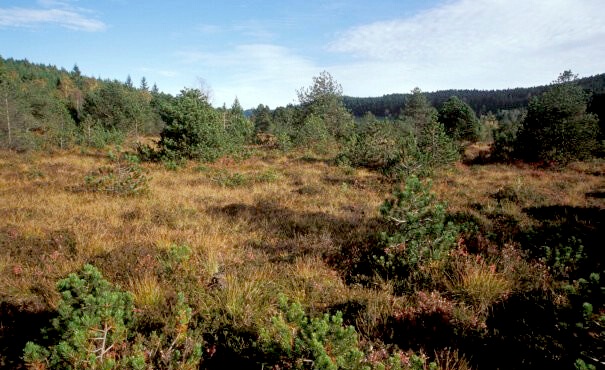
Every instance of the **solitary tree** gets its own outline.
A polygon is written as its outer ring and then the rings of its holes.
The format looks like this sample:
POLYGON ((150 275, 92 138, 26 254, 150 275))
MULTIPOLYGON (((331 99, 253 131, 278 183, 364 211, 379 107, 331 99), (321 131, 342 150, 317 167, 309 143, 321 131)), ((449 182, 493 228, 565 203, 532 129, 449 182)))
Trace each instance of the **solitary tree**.
POLYGON ((160 113, 166 125, 161 134, 161 139, 159 143, 163 156, 167 159, 196 159, 210 161, 222 156, 225 143, 225 132, 221 118, 208 102, 204 93, 196 89, 185 89, 177 96, 171 104, 164 107, 160 113))
POLYGON ((473 142, 478 140, 479 132, 479 121, 473 109, 466 103, 457 97, 456 96, 452 96, 445 102, 439 111, 439 121, 444 125, 447 132, 450 136, 456 140, 465 140, 473 142))
POLYGON ((298 90, 297 93, 300 104, 303 109, 304 114, 302 122, 304 123, 309 115, 314 115, 324 121, 325 126, 331 135, 338 139, 343 139, 350 135, 354 127, 352 115, 344 107, 342 95, 342 86, 326 71, 322 71, 319 76, 313 77, 313 84, 309 87, 298 90))
POLYGON ((591 156, 597 145, 596 139, 599 132, 597 116, 586 112, 588 96, 575 81, 577 76, 566 70, 553 83, 547 91, 540 96, 533 99, 529 105, 527 115, 518 136, 515 153, 520 158, 531 161, 550 161, 563 164, 573 160, 584 159, 591 156))

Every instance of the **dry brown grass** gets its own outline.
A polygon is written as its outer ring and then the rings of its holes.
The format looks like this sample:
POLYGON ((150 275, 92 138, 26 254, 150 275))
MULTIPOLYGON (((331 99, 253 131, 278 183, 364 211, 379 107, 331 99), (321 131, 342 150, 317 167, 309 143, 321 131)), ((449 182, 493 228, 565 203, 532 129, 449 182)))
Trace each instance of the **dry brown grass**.
POLYGON ((0 254, 2 276, 1 297, 14 302, 40 295, 39 285, 51 292, 56 280, 87 262, 95 263, 108 279, 132 291, 141 305, 152 305, 163 299, 160 289, 170 289, 169 284, 158 279, 144 262, 150 258, 154 265, 172 244, 186 244, 191 250, 188 271, 179 272, 200 285, 190 290, 204 290, 213 276, 222 271, 227 285, 221 291, 198 295, 200 306, 222 307, 232 317, 237 317, 246 323, 251 319, 247 314, 267 310, 267 304, 281 291, 319 307, 341 299, 348 289, 337 274, 323 262, 322 257, 327 250, 338 248, 333 239, 342 239, 341 231, 354 232, 355 226, 373 217, 384 195, 384 186, 380 184, 378 175, 360 170, 353 176, 323 162, 311 162, 280 156, 264 158, 254 157, 241 162, 225 161, 202 166, 192 163, 176 171, 170 171, 159 165, 145 164, 151 177, 149 194, 135 197, 119 197, 77 190, 89 172, 109 162, 102 152, 83 153, 72 151, 52 155, 0 153, 0 192, 2 200, 0 208, 3 218, 2 237, 6 246, 0 254), (216 173, 241 174, 251 180, 240 186, 226 186, 216 181, 216 173), (59 230, 71 235, 72 250, 51 240, 59 230), (321 190, 315 194, 306 194, 301 188, 315 187, 321 190), (41 246, 20 252, 34 240, 41 246))
MULTIPOLYGON (((379 206, 388 195, 392 185, 383 182, 378 174, 359 169, 353 171, 335 166, 323 160, 265 151, 243 161, 223 160, 213 164, 190 163, 174 172, 159 164, 143 164, 150 172, 149 194, 125 197, 80 191, 85 175, 110 161, 103 152, 66 152, 17 155, 11 152, 0 152, 0 300, 16 305, 30 301, 42 302, 52 308, 58 301, 53 289, 55 281, 89 262, 95 264, 108 280, 132 292, 138 307, 158 307, 179 291, 185 291, 197 313, 203 317, 219 316, 237 326, 245 327, 266 322, 275 310, 278 292, 300 301, 312 312, 362 307, 350 318, 365 337, 379 336, 390 318, 403 310, 410 298, 393 296, 392 281, 370 287, 347 284, 331 262, 348 257, 349 250, 337 252, 350 241, 373 232, 379 206), (174 245, 188 247, 188 255, 167 269, 174 245)), ((469 166, 460 164, 435 176, 433 188, 440 198, 447 201, 452 212, 471 214, 488 227, 496 222, 489 215, 505 215, 519 221, 522 228, 533 223, 523 210, 529 207, 559 205, 603 207, 603 198, 588 196, 592 192, 603 192, 605 162, 573 164, 560 172, 523 165, 495 165, 469 166)), ((458 271, 451 292, 465 295, 466 302, 447 302, 472 315, 483 312, 515 289, 516 262, 510 257, 507 265, 469 262, 458 271)), ((459 361, 455 354, 442 359, 459 361)))

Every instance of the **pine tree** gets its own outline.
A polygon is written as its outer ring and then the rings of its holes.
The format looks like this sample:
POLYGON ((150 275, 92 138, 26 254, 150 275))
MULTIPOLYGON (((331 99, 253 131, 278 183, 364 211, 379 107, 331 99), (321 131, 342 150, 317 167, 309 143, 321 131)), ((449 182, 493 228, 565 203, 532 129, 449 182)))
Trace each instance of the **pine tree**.
POLYGON ((478 140, 479 132, 479 121, 473 109, 466 103, 456 96, 452 96, 444 103, 439 111, 439 120, 444 126, 448 134, 449 135, 456 140, 465 140, 473 142, 478 140))
POLYGON ((598 118, 593 114, 587 113, 588 96, 576 82, 577 75, 572 75, 571 71, 564 71, 546 92, 532 100, 530 104, 516 143, 515 152, 516 156, 529 161, 551 161, 562 164, 575 160, 589 158, 598 145, 596 139, 599 133, 598 118))
POLYGON ((140 89, 144 91, 148 91, 148 86, 146 78, 143 76, 140 83, 140 89))

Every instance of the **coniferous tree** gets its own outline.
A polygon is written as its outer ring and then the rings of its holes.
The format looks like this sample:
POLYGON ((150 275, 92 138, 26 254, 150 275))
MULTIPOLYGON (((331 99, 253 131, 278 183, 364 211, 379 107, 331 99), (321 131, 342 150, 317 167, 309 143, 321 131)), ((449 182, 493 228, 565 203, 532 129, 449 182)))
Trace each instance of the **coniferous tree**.
POLYGON ((272 121, 271 111, 269 107, 262 104, 259 104, 256 109, 253 110, 252 116, 252 120, 255 128, 255 132, 258 133, 268 132, 271 125, 272 121))
POLYGON ((444 103, 439 111, 439 120, 444 126, 449 135, 456 140, 464 140, 473 142, 478 140, 479 132, 479 121, 473 109, 466 103, 456 96, 452 96, 444 103))
POLYGON ((297 91, 298 98, 304 115, 300 123, 303 125, 309 115, 313 115, 323 120, 326 128, 331 136, 340 141, 344 140, 352 134, 354 127, 354 122, 352 116, 343 105, 342 94, 342 86, 327 71, 323 71, 317 76, 313 77, 313 83, 310 87, 303 88, 297 91))
POLYGON ((162 132, 159 144, 161 151, 160 155, 169 160, 192 159, 207 161, 215 160, 225 153, 226 143, 226 137, 222 120, 216 110, 209 104, 205 95, 199 89, 185 89, 176 97, 172 103, 162 108, 161 115, 166 125, 162 132))
POLYGON ((148 91, 148 84, 146 78, 143 76, 140 83, 140 89, 144 91, 148 91))
POLYGON ((520 130, 515 148, 516 157, 531 161, 551 161, 563 164, 573 160, 584 159, 590 157, 598 146, 596 139, 599 135, 598 118, 593 114, 587 113, 588 96, 576 82, 577 75, 572 75, 571 71, 565 71, 554 81, 549 90, 533 100, 529 105, 527 114, 520 130))

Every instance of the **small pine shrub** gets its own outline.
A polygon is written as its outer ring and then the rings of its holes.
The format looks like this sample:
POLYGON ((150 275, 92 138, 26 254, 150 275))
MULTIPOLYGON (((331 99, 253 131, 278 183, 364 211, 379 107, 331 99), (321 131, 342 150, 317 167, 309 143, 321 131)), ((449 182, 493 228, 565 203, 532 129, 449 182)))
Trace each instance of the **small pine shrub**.
POLYGON ((329 369, 333 370, 344 369, 383 369, 397 370, 402 369, 418 369, 433 368, 435 364, 427 364, 425 359, 415 355, 408 358, 398 353, 377 360, 371 350, 367 353, 363 351, 359 342, 357 332, 353 326, 344 326, 342 315, 339 311, 334 315, 325 314, 321 317, 313 318, 308 317, 299 303, 288 304, 288 300, 284 295, 280 295, 279 300, 280 314, 271 318, 271 325, 266 328, 261 328, 258 346, 266 354, 268 359, 273 362, 274 368, 315 369, 329 369))
POLYGON ((280 361, 290 362, 294 368, 303 368, 309 363, 315 368, 325 369, 360 368, 354 364, 361 364, 364 354, 358 347, 357 334, 352 326, 344 327, 341 312, 331 316, 327 314, 319 318, 309 319, 299 303, 288 305, 285 296, 280 296, 280 304, 281 314, 272 318, 270 328, 261 330, 260 336, 261 344, 266 351, 277 354, 280 361))
POLYGON ((43 344, 28 342, 24 349, 24 359, 29 368, 46 369, 113 369, 117 368, 140 369, 158 368, 175 369, 198 369, 203 356, 201 335, 192 329, 193 324, 193 313, 191 308, 187 305, 183 294, 179 293, 176 301, 171 307, 161 328, 150 332, 146 330, 136 331, 146 326, 136 317, 132 294, 120 291, 103 278, 100 272, 93 265, 86 265, 79 273, 73 273, 58 282, 57 287, 61 297, 57 310, 57 317, 51 321, 51 326, 43 331, 47 337, 43 344))
POLYGON ((124 365, 139 359, 129 357, 122 344, 127 343, 128 327, 133 319, 133 304, 131 295, 116 289, 103 279, 100 272, 91 265, 86 265, 80 273, 72 274, 57 283, 57 289, 62 297, 57 309, 58 317, 52 320, 51 327, 46 332, 49 337, 54 339, 47 348, 29 341, 25 347, 24 360, 33 367, 44 368, 44 367, 73 369, 86 368, 115 368, 120 364, 124 365))
POLYGON ((125 141, 126 133, 116 128, 109 128, 105 127, 99 122, 87 116, 81 123, 79 132, 78 143, 81 145, 97 148, 103 148, 109 145, 120 145, 125 141))
POLYGON ((431 284, 430 268, 437 262, 446 258, 450 250, 455 244, 458 234, 458 228, 450 222, 446 222, 446 205, 435 200, 435 196, 430 191, 430 183, 423 184, 417 177, 411 176, 406 181, 404 190, 395 190, 392 198, 385 201, 381 207, 380 211, 383 218, 388 224, 388 230, 381 234, 382 244, 374 257, 374 266, 383 277, 395 280, 398 290, 417 289, 417 284, 431 284))

